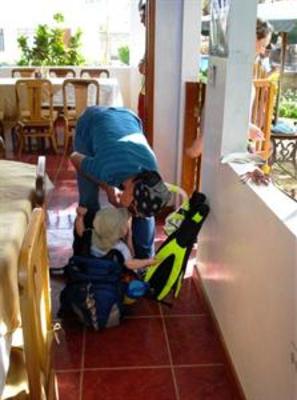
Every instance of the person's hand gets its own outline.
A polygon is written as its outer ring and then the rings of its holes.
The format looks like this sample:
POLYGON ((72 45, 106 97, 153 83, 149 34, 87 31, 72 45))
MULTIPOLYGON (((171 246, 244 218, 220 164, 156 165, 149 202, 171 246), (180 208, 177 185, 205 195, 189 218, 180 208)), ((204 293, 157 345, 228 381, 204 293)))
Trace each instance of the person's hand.
POLYGON ((113 206, 117 207, 121 207, 121 201, 122 191, 119 189, 115 187, 109 186, 108 185, 105 189, 108 199, 108 200, 113 206))
POLYGON ((264 140, 264 134, 260 128, 253 124, 250 124, 249 126, 249 130, 248 135, 249 139, 254 140, 264 140))
POLYGON ((79 171, 80 167, 82 161, 86 156, 82 154, 77 152, 73 152, 70 156, 70 159, 74 167, 75 167, 77 171, 78 169, 79 171))
POLYGON ((129 178, 123 183, 123 187, 124 189, 121 195, 120 200, 121 207, 129 208, 132 203, 133 203, 134 197, 133 193, 134 189, 134 184, 133 179, 129 178))

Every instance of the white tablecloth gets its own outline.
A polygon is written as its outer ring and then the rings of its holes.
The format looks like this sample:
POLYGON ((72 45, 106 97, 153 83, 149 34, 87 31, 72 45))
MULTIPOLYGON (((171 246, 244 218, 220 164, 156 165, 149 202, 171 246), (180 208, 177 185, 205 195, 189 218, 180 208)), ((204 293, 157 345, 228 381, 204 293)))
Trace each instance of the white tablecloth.
MULTIPOLYGON (((20 325, 20 320, 18 278, 18 263, 20 251, 27 228, 29 219, 32 211, 32 195, 35 190, 36 170, 36 165, 6 160, 0 160, 0 399, 3 388, 9 364, 9 357, 12 335, 20 325)), ((46 190, 49 190, 53 187, 50 181, 46 177, 46 190)))
MULTIPOLYGON (((0 78, 0 116, 3 115, 3 119, 12 120, 16 119, 16 103, 15 84, 18 78, 0 78)), ((121 93, 117 79, 113 78, 101 78, 97 80, 100 86, 100 91, 99 104, 105 106, 123 106, 123 102, 121 93)), ((51 82, 53 86, 54 94, 54 105, 56 103, 60 105, 62 104, 62 85, 65 78, 48 78, 51 82)))
POLYGON ((11 348, 12 338, 12 334, 8 334, 4 336, 0 335, 0 399, 3 392, 8 371, 9 367, 9 360, 11 348))

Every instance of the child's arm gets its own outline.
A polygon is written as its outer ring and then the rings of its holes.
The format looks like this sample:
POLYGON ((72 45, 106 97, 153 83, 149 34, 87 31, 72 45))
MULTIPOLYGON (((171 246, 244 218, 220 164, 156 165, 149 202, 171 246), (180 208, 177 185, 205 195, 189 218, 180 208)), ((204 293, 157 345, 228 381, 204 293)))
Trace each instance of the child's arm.
POLYGON ((77 206, 76 213, 77 215, 75 221, 75 229, 78 236, 82 237, 85 230, 84 220, 84 216, 85 216, 87 212, 87 208, 80 206, 78 208, 77 206))
POLYGON ((195 139, 190 147, 187 148, 186 151, 187 156, 191 158, 196 158, 201 155, 202 151, 202 136, 199 134, 195 139))
POLYGON ((154 265, 157 262, 156 259, 152 258, 147 258, 149 259, 130 259, 125 261, 125 266, 129 269, 135 269, 135 270, 150 266, 154 265))
POLYGON ((248 138, 251 140, 264 140, 264 134, 260 128, 254 124, 253 123, 249 123, 248 138))

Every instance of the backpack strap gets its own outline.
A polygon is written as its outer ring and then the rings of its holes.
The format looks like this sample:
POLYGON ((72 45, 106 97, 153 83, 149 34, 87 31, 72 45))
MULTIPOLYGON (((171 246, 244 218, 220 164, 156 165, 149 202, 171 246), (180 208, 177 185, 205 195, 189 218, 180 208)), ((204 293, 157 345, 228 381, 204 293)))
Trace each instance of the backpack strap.
POLYGON ((113 261, 119 264, 123 267, 124 267, 124 261, 125 263, 124 257, 120 251, 116 249, 111 249, 106 255, 101 258, 113 261))

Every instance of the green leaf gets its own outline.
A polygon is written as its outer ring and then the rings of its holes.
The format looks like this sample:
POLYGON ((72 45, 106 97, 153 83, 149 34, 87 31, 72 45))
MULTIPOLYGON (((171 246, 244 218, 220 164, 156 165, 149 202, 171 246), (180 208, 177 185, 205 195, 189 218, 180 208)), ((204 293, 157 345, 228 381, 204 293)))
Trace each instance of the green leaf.
POLYGON ((119 58, 122 62, 124 64, 129 65, 129 60, 130 56, 129 47, 127 46, 123 46, 118 48, 118 54, 119 58))
MULTIPOLYGON (((57 66, 62 65, 79 65, 83 63, 84 59, 81 53, 81 44, 82 32, 81 30, 77 30, 74 35, 70 36, 68 46, 67 46, 64 41, 65 30, 59 26, 50 27, 45 24, 41 24, 36 27, 33 39, 33 44, 30 48, 28 44, 28 39, 26 36, 22 35, 17 38, 18 46, 21 51, 20 59, 18 61, 18 65, 35 65, 39 66, 44 65, 53 65, 57 66)), ((53 20, 58 24, 64 23, 64 17, 62 13, 57 13, 53 16, 53 20)))

